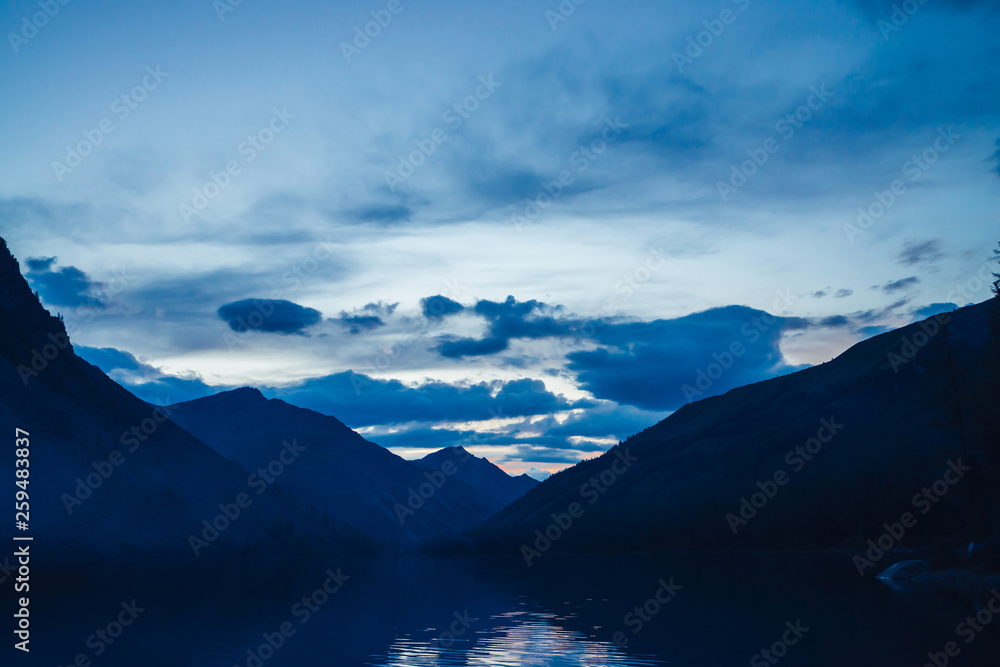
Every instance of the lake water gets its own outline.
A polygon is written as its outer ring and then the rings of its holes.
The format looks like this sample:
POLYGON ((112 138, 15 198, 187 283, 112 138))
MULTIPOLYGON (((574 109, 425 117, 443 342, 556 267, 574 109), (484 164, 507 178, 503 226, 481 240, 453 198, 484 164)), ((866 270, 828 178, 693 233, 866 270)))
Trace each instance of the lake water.
POLYGON ((434 559, 426 558, 337 559, 281 562, 200 563, 181 567, 119 568, 78 574, 32 573, 32 660, 17 664, 72 665, 80 654, 92 665, 165 666, 462 666, 549 665, 581 666, 878 665, 925 665, 928 652, 941 652, 950 640, 961 650, 948 664, 971 667, 1000 665, 1000 617, 973 634, 955 632, 958 624, 984 607, 989 595, 926 590, 896 590, 856 572, 848 555, 771 554, 583 556, 545 555, 526 568, 522 560, 499 558, 434 559))

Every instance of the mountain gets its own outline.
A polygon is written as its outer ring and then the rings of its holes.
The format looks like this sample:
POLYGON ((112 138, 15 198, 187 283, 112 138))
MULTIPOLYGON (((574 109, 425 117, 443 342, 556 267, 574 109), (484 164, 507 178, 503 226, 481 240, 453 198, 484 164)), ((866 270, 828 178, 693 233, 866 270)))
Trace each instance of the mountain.
POLYGON ((243 388, 167 407, 172 419, 226 457, 254 471, 278 457, 285 442, 294 442, 301 451, 300 458, 282 474, 277 484, 310 505, 321 515, 328 513, 363 532, 405 548, 438 536, 459 534, 486 519, 499 509, 492 493, 483 494, 466 484, 462 477, 442 460, 439 466, 418 466, 367 440, 335 418, 295 406, 278 399, 267 399, 254 388, 243 388))
POLYGON ((520 552, 527 557, 548 550, 664 550, 754 548, 814 548, 864 545, 893 529, 908 512, 916 521, 904 529, 906 546, 927 545, 950 539, 967 541, 996 537, 1000 518, 1000 405, 998 349, 998 298, 861 341, 832 361, 689 404, 601 456, 558 473, 448 548, 520 552))
POLYGON ((513 476, 509 475, 486 458, 476 457, 460 446, 441 449, 413 462, 417 466, 429 470, 440 469, 450 460, 456 468, 455 478, 476 489, 482 502, 496 512, 522 496, 540 483, 527 475, 513 476))
POLYGON ((335 527, 327 527, 279 489, 252 485, 247 471, 223 457, 76 355, 62 320, 45 310, 20 273, 20 267, 2 238, 0 241, 0 421, 7 439, 0 463, 0 474, 14 496, 15 469, 29 469, 25 490, 30 504, 27 534, 44 546, 45 557, 64 561, 212 557, 253 554, 287 555, 367 548, 335 527), (15 446, 15 428, 27 431, 28 447, 15 446), (17 449, 28 449, 27 467, 15 464, 17 449), (188 541, 193 536, 206 539, 203 547, 188 541), (206 528, 205 520, 222 528, 206 528))

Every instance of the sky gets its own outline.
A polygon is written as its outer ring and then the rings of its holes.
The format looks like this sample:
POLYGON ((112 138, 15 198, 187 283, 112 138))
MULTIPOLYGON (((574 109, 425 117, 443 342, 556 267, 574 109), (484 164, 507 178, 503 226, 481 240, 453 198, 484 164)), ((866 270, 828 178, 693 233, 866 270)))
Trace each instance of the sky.
POLYGON ((337 418, 407 459, 458 444, 514 473, 544 475, 600 453, 694 400, 827 361, 862 339, 927 316, 986 299, 998 231, 1000 132, 1000 6, 991 1, 584 1, 447 3, 415 0, 271 3, 230 0, 165 3, 7 0, 0 16, 0 174, 0 230, 46 307, 63 315, 78 353, 145 400, 167 405, 246 385, 337 418))

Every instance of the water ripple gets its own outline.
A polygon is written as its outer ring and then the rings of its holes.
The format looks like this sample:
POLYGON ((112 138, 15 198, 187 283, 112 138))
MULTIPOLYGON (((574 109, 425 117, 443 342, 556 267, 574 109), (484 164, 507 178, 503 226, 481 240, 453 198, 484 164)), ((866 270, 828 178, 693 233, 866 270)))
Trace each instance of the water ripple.
POLYGON ((489 628, 476 630, 467 637, 461 637, 451 641, 441 641, 433 632, 423 631, 397 636, 384 654, 374 655, 368 665, 372 667, 509 667, 532 666, 585 667, 641 667, 664 664, 653 658, 628 654, 613 644, 586 637, 580 632, 563 627, 560 623, 567 620, 567 616, 537 611, 511 611, 490 617, 489 628))

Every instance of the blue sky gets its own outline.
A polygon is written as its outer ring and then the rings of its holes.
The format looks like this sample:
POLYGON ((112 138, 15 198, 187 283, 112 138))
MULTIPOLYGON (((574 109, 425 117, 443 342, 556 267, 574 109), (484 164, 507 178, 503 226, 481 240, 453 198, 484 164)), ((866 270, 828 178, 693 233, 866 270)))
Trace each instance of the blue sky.
POLYGON ((0 228, 47 307, 63 314, 81 353, 148 401, 175 402, 244 384, 330 414, 407 457, 459 443, 514 470, 560 467, 598 452, 693 399, 830 359, 860 339, 929 314, 987 298, 986 274, 997 234, 1000 91, 996 85, 1000 12, 994 2, 762 2, 486 2, 297 2, 43 3, 10 0, 3 9, 0 85, 0 228))

